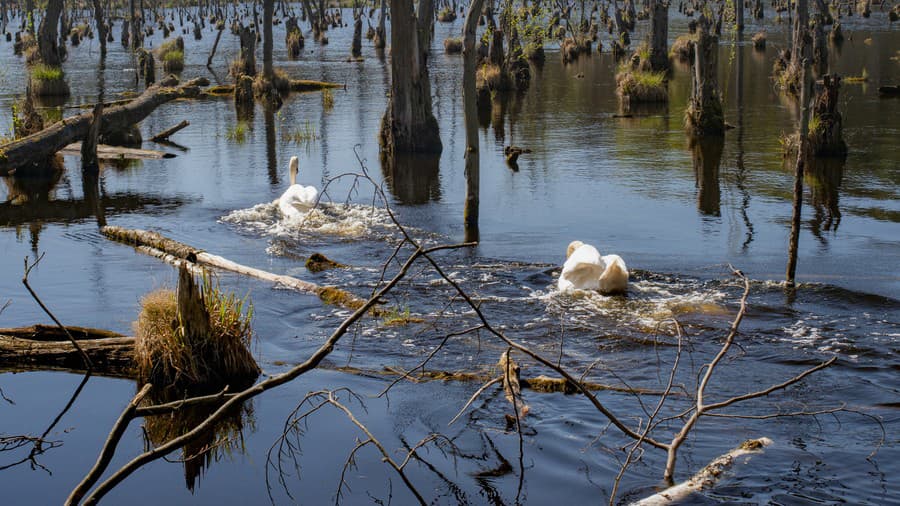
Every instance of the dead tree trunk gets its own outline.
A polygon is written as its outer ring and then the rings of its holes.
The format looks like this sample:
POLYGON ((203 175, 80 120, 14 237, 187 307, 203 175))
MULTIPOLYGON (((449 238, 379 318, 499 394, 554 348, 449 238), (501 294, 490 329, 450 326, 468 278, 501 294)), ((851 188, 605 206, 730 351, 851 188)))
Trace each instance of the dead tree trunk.
POLYGON ((263 53, 264 57, 263 74, 263 78, 270 83, 274 80, 273 53, 273 29, 274 5, 274 0, 264 0, 263 33, 263 53))
POLYGON ((379 17, 379 21, 373 42, 376 49, 384 49, 386 45, 385 27, 387 3, 386 0, 381 0, 379 17))
POLYGON ((240 43, 240 57, 241 63, 239 76, 233 76, 237 79, 241 74, 252 77, 256 76, 257 71, 256 67, 255 52, 257 37, 256 32, 246 27, 241 27, 239 35, 240 43))
POLYGON ((463 85, 464 119, 466 135, 465 169, 466 183, 466 190, 464 216, 465 242, 477 242, 479 238, 480 162, 478 132, 478 119, 476 77, 477 55, 475 45, 478 20, 482 11, 484 0, 472 0, 467 11, 464 28, 463 55, 463 85))
POLYGON ((710 135, 716 136, 724 134, 724 119, 722 106, 717 83, 717 63, 718 37, 709 33, 709 21, 701 16, 698 29, 698 39, 693 42, 694 50, 694 63, 692 71, 691 94, 686 112, 686 123, 692 135, 698 137, 710 135))
POLYGON ((38 46, 41 62, 47 66, 58 67, 61 65, 61 57, 58 42, 58 26, 63 7, 63 0, 48 0, 45 15, 41 21, 39 29, 38 40, 38 46))
POLYGON ((809 97, 809 80, 808 76, 809 60, 803 57, 800 69, 800 111, 799 134, 793 193, 792 217, 788 253, 788 261, 786 271, 786 282, 789 287, 793 287, 795 283, 799 236, 801 225, 803 186, 804 169, 807 162, 808 148, 809 97))
POLYGON ((143 46, 142 17, 142 13, 139 17, 135 5, 135 0, 129 0, 130 16, 130 25, 131 31, 130 40, 132 49, 136 49, 143 46))
MULTIPOLYGON (((90 129, 93 114, 91 111, 60 121, 38 132, 0 147, 0 174, 7 174, 10 170, 43 161, 64 147, 85 137, 90 129)), ((198 78, 175 87, 177 80, 164 80, 159 84, 147 89, 143 94, 127 104, 109 108, 103 113, 100 131, 100 135, 126 130, 142 120, 162 104, 180 98, 194 98, 200 95, 200 86, 205 86, 209 84, 205 78, 198 78)))
POLYGON ((764 8, 762 0, 755 0, 754 4, 753 11, 754 18, 759 19, 764 19, 764 8))
POLYGON ((792 35, 791 58, 783 80, 783 88, 795 96, 799 94, 801 86, 800 79, 803 64, 802 60, 808 60, 810 51, 810 46, 808 26, 809 21, 808 14, 808 0, 796 0, 792 35))
POLYGON ((655 71, 665 71, 669 69, 669 64, 667 44, 668 30, 668 6, 665 0, 651 0, 650 9, 650 37, 649 44, 651 69, 655 71))
POLYGON ((430 53, 430 48, 432 41, 435 14, 434 11, 434 4, 435 0, 419 0, 418 5, 418 10, 416 15, 419 38, 420 51, 424 52, 426 55, 430 53))
POLYGON ((812 115, 814 128, 809 132, 809 152, 815 156, 845 156, 847 152, 847 146, 842 135, 842 115, 837 109, 840 84, 840 77, 836 75, 824 75, 822 88, 815 96, 812 115))
MULTIPOLYGON (((407 153, 440 153, 442 149, 438 124, 432 112, 432 104, 430 83, 427 65, 427 48, 421 47, 420 27, 413 10, 412 0, 395 0, 392 5, 392 22, 391 95, 381 128, 381 150, 389 156, 396 152, 407 153)), ((433 0, 421 0, 428 3, 433 0)))
POLYGON ((361 60, 362 18, 361 10, 358 16, 357 14, 354 24, 354 33, 351 46, 351 60, 361 60))

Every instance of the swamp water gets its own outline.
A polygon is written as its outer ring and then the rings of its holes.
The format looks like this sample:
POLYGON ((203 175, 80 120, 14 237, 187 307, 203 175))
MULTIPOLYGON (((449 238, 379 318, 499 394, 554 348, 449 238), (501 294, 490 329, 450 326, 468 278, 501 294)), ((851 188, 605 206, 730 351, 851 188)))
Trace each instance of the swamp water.
MULTIPOLYGON (((726 412, 745 415, 828 410, 845 404, 856 413, 773 419, 709 418, 701 422, 679 454, 678 481, 747 438, 767 436, 776 442, 694 501, 793 504, 898 504, 900 404, 900 275, 900 146, 900 100, 877 98, 878 85, 900 82, 900 33, 878 11, 870 19, 845 19, 846 43, 831 56, 834 70, 848 76, 868 72, 868 84, 844 84, 840 101, 850 154, 845 163, 818 164, 807 176, 796 295, 782 289, 791 207, 792 170, 783 168, 778 135, 794 130, 796 112, 767 79, 777 50, 787 44, 787 26, 768 23, 769 49, 755 53, 748 39, 759 27, 750 22, 741 42, 722 37, 719 79, 730 129, 718 164, 697 165, 680 125, 690 83, 684 67, 676 66, 668 105, 619 119, 611 56, 607 52, 564 66, 553 48, 525 94, 495 101, 481 119, 481 243, 474 249, 435 255, 447 273, 473 295, 492 323, 514 338, 579 373, 596 360, 588 380, 656 391, 663 389, 676 352, 666 320, 678 316, 688 335, 676 382, 691 391, 701 367, 713 357, 737 309, 742 284, 729 276, 729 262, 754 279, 739 345, 717 371, 708 394, 718 400, 777 383, 835 355, 839 362, 798 385, 726 412), (554 292, 556 273, 573 238, 622 255, 634 272, 628 297, 569 297, 554 292), (531 148, 514 172, 502 161, 504 144, 531 148)), ((415 175, 379 167, 376 132, 385 107, 390 71, 367 43, 364 63, 346 63, 352 29, 331 30, 327 47, 309 43, 301 60, 286 59, 282 26, 275 27, 276 63, 294 77, 345 83, 328 109, 319 93, 292 95, 276 114, 257 108, 242 143, 233 139, 237 118, 228 100, 174 102, 160 108, 140 125, 145 138, 186 118, 193 124, 172 138, 186 148, 163 147, 177 158, 104 167, 98 181, 83 182, 76 159, 66 159, 67 171, 54 181, 5 179, 0 189, 0 295, 13 303, 0 315, 3 328, 49 321, 21 286, 22 259, 47 253, 30 282, 63 323, 130 332, 143 294, 176 283, 172 267, 100 236, 97 214, 113 225, 149 229, 247 265, 370 294, 400 237, 381 209, 371 208, 373 188, 344 177, 328 187, 333 205, 305 227, 279 221, 273 201, 286 188, 288 157, 300 156, 300 183, 320 186, 338 174, 360 171, 354 146, 374 179, 383 183, 398 219, 427 244, 461 241, 464 191, 461 58, 443 54, 442 39, 460 31, 461 21, 437 24, 431 67, 435 108, 445 149, 438 165, 414 159, 415 175), (352 268, 311 274, 302 265, 312 252, 322 252, 352 268)), ((523 459, 519 460, 519 439, 503 419, 512 409, 500 391, 488 390, 453 426, 446 426, 481 383, 477 382, 399 382, 386 397, 375 397, 395 379, 380 372, 413 368, 448 335, 478 323, 435 271, 420 263, 387 301, 423 321, 402 326, 371 318, 344 338, 321 369, 253 400, 217 432, 212 452, 177 452, 131 476, 107 497, 109 504, 254 504, 295 500, 307 504, 334 502, 345 460, 363 435, 337 410, 325 408, 309 418, 281 463, 286 488, 266 460, 292 410, 310 390, 350 388, 365 404, 342 398, 389 450, 402 449, 437 431, 452 439, 456 449, 430 447, 407 467, 410 479, 428 500, 438 503, 605 503, 624 458, 626 440, 582 396, 524 392, 530 411, 523 423, 523 459)), ((23 464, 0 472, 4 504, 59 504, 91 466, 112 424, 137 389, 133 381, 92 377, 48 439, 62 443, 37 458, 52 473, 23 464)), ((254 300, 255 354, 266 375, 278 374, 309 356, 348 313, 304 295, 224 272, 221 284, 254 300)), ((0 401, 1 434, 40 434, 66 403, 82 377, 60 371, 0 374, 0 389, 16 404, 0 401)), ((134 63, 116 40, 102 70, 95 40, 70 51, 65 67, 74 94, 63 106, 94 102, 101 86, 107 99, 134 88, 134 63)), ((409 503, 414 499, 372 447, 358 451, 340 494, 344 503, 409 503)), ((485 332, 450 338, 428 365, 428 369, 488 374, 505 348, 485 332)), ((207 29, 201 42, 187 38, 185 77, 225 78, 225 63, 237 54, 237 39, 224 34, 212 73, 204 66, 215 35, 207 29)), ((649 448, 620 482, 619 500, 642 498, 659 485, 666 455, 649 448)), ((24 61, 0 42, 0 112, 8 125, 10 106, 24 90, 24 61)), ((614 391, 597 393, 606 406, 635 427, 659 397, 614 391)), ((145 447, 141 425, 133 421, 110 467, 116 469, 145 447)), ((688 407, 687 397, 677 394, 666 404, 666 417, 688 407)), ((684 34, 687 20, 673 11, 669 34, 684 34)), ((519 356, 525 378, 548 372, 519 356)), ((20 451, 0 452, 2 467, 27 455, 20 451)))

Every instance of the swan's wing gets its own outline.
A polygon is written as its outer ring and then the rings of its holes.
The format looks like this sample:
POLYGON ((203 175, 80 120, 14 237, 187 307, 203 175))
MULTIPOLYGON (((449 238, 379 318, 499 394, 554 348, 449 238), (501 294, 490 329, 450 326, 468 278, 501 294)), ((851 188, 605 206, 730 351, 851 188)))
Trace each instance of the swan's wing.
POLYGON ((318 193, 317 189, 313 186, 302 186, 298 185, 299 189, 297 192, 297 199, 298 203, 304 206, 309 207, 313 207, 317 202, 318 197, 318 193))
POLYGON ((603 256, 602 258, 606 265, 605 269, 599 278, 599 290, 603 293, 610 293, 623 292, 627 290, 629 273, 623 259, 617 255, 612 254, 603 256))
POLYGON ((606 267, 597 250, 593 246, 587 245, 583 245, 574 251, 565 262, 558 283, 558 288, 562 291, 573 289, 591 290, 599 288, 599 279, 605 268, 606 267))

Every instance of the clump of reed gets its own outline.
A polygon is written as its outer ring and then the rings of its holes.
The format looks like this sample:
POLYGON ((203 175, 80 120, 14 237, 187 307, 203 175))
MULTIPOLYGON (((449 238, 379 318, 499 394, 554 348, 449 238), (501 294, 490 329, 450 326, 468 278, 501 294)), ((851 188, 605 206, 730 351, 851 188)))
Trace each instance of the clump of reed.
POLYGON ((691 33, 678 36, 670 48, 669 57, 676 58, 680 61, 688 63, 692 61, 694 57, 694 45, 693 43, 697 41, 699 36, 697 33, 691 33))
POLYGON ((756 50, 764 50, 766 47, 767 37, 765 32, 760 31, 753 35, 752 40, 753 45, 756 50))
POLYGON ((463 42, 462 38, 458 37, 451 37, 444 40, 444 46, 446 54, 458 54, 462 52, 463 48, 463 42))
POLYGON ((178 72, 184 69, 184 42, 180 36, 173 39, 169 39, 163 42, 157 50, 158 59, 162 61, 163 67, 166 72, 178 72))
POLYGON ((322 92, 322 105, 325 110, 329 110, 333 109, 334 105, 334 97, 333 93, 331 89, 325 88, 322 92))
POLYGON ((227 128, 225 135, 226 140, 241 144, 245 143, 248 137, 249 127, 248 123, 244 121, 238 121, 237 123, 227 128))
POLYGON ((70 93, 70 89, 64 78, 64 74, 61 67, 50 66, 40 63, 32 66, 29 70, 30 74, 30 81, 32 93, 36 96, 68 96, 70 93))
MULTIPOLYGON (((218 388, 226 385, 237 386, 249 385, 259 376, 260 369, 249 350, 253 335, 251 327, 253 309, 248 297, 242 299, 221 289, 218 282, 203 274, 198 291, 202 308, 202 317, 209 321, 195 326, 209 331, 198 332, 190 330, 187 320, 198 318, 196 314, 185 316, 179 309, 178 297, 174 290, 163 289, 152 292, 141 299, 141 311, 134 325, 136 334, 135 362, 139 378, 161 388, 173 387, 195 389, 218 388)), ((182 277, 187 276, 193 281, 192 275, 182 272, 182 277)))
POLYGON ((665 71, 653 71, 651 67, 649 46, 645 43, 637 47, 629 62, 620 66, 616 76, 617 94, 629 103, 654 102, 664 102, 668 100, 667 80, 665 71))

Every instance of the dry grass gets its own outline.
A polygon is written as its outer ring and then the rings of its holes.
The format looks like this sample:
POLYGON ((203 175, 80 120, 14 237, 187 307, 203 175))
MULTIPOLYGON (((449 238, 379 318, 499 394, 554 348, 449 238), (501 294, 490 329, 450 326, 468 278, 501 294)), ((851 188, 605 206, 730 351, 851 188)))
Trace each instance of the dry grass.
POLYGON ((698 38, 698 34, 685 34, 677 37, 670 50, 670 57, 674 57, 684 62, 692 62, 694 55, 693 48, 693 44, 698 38))
POLYGON ((476 88, 480 90, 498 90, 505 89, 504 84, 504 78, 500 67, 493 64, 487 63, 480 66, 476 73, 476 88))
POLYGON ((458 54, 462 52, 463 48, 463 42, 462 38, 458 37, 452 37, 444 40, 444 46, 446 54, 458 54))
POLYGON ((252 336, 251 324, 252 306, 247 298, 239 299, 233 294, 223 292, 216 281, 204 276, 201 282, 203 302, 209 316, 210 330, 209 335, 192 338, 186 335, 177 310, 176 295, 174 291, 165 289, 153 291, 141 300, 141 311, 134 325, 136 334, 135 361, 140 379, 161 387, 213 387, 245 385, 255 380, 260 371, 250 351, 252 336))

